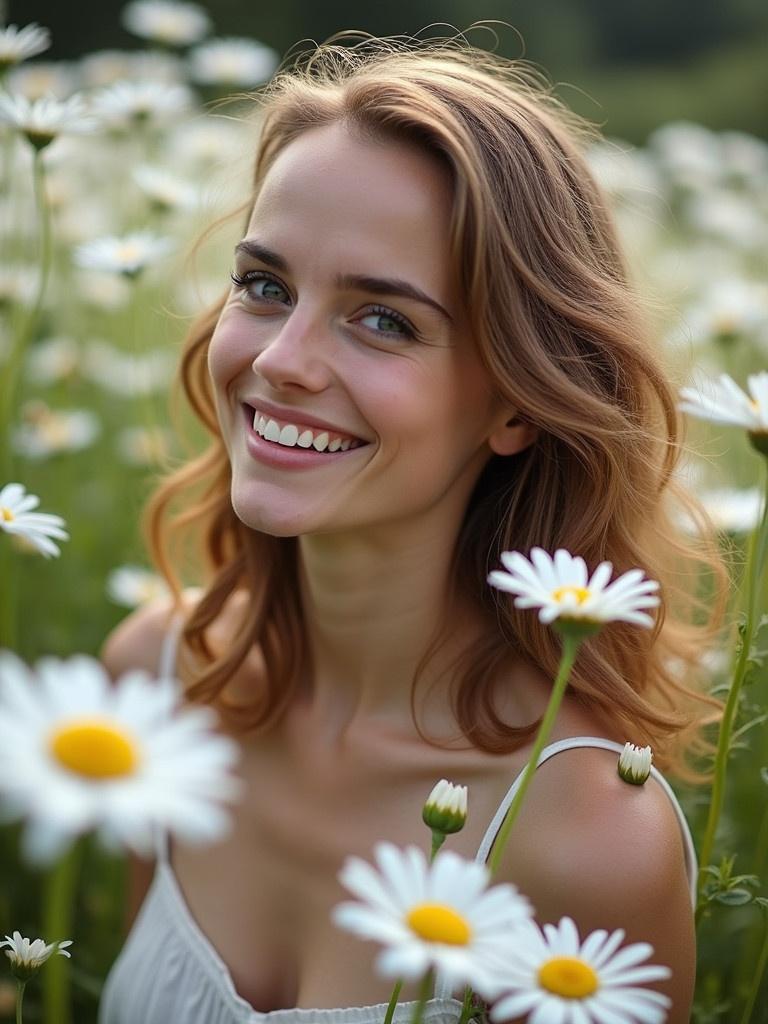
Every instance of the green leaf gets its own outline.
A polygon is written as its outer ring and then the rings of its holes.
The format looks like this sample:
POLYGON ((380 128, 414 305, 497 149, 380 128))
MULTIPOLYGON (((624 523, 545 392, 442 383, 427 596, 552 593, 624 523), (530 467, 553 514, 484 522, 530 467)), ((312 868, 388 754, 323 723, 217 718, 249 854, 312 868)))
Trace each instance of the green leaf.
POLYGON ((752 901, 754 897, 747 889, 739 888, 732 888, 725 891, 716 893, 712 898, 723 905, 734 906, 744 905, 752 901))

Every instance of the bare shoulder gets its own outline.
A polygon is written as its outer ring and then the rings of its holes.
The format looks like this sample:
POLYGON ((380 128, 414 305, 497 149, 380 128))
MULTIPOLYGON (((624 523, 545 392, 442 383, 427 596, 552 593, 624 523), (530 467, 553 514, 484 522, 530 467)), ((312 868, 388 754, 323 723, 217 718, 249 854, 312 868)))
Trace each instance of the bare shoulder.
POLYGON ((537 769, 506 849, 500 875, 516 884, 531 901, 540 922, 556 922, 565 915, 574 919, 582 936, 598 928, 625 930, 627 942, 649 942, 654 948, 653 961, 672 968, 672 980, 656 986, 673 998, 674 1009, 668 1021, 688 1021, 695 969, 695 944, 693 918, 682 831, 672 801, 660 783, 651 777, 642 787, 627 784, 617 776, 617 755, 611 751, 587 747, 564 750, 537 769))
MULTIPOLYGON (((148 603, 128 614, 107 636, 101 650, 100 657, 111 677, 115 678, 132 669, 142 669, 153 673, 159 664, 163 643, 177 608, 169 597, 148 603)), ((183 607, 188 611, 199 597, 199 590, 191 588, 183 592, 183 607)))

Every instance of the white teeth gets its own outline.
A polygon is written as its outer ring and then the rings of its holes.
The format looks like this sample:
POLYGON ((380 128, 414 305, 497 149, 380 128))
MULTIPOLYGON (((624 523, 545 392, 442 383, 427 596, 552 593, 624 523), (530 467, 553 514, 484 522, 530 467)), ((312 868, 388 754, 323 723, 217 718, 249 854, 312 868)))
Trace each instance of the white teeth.
POLYGON ((273 441, 279 441, 281 431, 276 421, 271 419, 267 421, 263 436, 268 440, 273 441))
POLYGON ((305 429, 301 431, 295 424, 287 424, 281 428, 278 422, 256 411, 253 420, 253 430, 268 441, 276 442, 287 447, 298 446, 305 449, 312 447, 318 452, 329 451, 327 452, 345 451, 359 446, 360 442, 350 438, 342 440, 339 436, 331 440, 329 432, 323 430, 316 437, 311 429, 305 429))
POLYGON ((288 446, 294 446, 297 441, 299 432, 296 426, 292 424, 288 424, 281 429, 278 440, 280 444, 288 446))

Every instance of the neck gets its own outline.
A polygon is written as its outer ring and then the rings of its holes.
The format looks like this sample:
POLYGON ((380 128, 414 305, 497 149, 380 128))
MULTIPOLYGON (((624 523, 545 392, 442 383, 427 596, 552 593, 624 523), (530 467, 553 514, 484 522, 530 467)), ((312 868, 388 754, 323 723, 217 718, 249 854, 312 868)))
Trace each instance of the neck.
POLYGON ((424 691, 445 717, 449 711, 447 666, 477 633, 479 616, 458 599, 450 600, 451 549, 439 532, 392 527, 377 533, 369 530, 363 535, 321 535, 302 537, 298 548, 303 606, 313 661, 313 678, 309 700, 312 708, 332 731, 341 731, 357 720, 377 718, 405 727, 411 720, 411 690, 414 673, 441 627, 446 626, 447 641, 434 661, 430 660, 423 675, 424 691))

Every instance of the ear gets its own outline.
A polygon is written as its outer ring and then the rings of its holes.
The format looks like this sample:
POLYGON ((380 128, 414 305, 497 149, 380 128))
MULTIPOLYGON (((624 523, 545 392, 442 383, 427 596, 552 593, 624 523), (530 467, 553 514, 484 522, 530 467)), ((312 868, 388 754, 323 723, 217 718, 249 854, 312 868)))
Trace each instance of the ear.
POLYGON ((514 413, 510 418, 508 410, 505 420, 495 428, 488 438, 489 445, 494 453, 503 456, 515 454, 522 451, 535 442, 539 434, 539 428, 523 420, 514 413))

